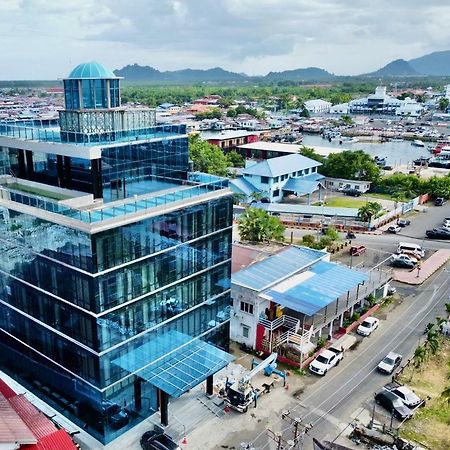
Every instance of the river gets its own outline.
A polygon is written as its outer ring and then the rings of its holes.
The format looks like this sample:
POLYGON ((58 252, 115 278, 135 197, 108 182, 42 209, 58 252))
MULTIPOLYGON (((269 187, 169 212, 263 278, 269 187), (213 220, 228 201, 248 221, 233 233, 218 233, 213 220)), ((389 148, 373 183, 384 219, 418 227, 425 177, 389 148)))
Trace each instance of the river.
MULTIPOLYGON (((330 142, 317 134, 305 134, 303 136, 303 140, 302 144, 306 146, 314 146, 354 150, 363 150, 372 156, 387 157, 387 165, 396 166, 405 165, 422 156, 432 156, 426 147, 418 147, 412 145, 412 141, 392 142, 375 143, 369 142, 363 142, 349 143, 345 142, 341 145, 337 141, 330 142)), ((427 145, 432 143, 425 143, 427 145)))

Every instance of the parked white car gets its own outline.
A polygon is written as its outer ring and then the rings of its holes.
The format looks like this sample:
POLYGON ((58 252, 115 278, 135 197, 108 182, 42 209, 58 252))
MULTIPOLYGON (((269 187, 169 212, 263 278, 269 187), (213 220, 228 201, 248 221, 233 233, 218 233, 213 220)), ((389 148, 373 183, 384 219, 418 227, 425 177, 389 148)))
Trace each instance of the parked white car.
POLYGON ((414 264, 417 264, 418 260, 413 256, 409 254, 394 254, 391 256, 391 260, 394 261, 406 261, 410 262, 414 264))
POLYGON ((309 370, 314 373, 320 375, 324 375, 333 367, 338 365, 343 358, 343 353, 329 350, 325 350, 316 357, 316 359, 311 362, 309 366, 309 370))
POLYGON ((389 391, 397 395, 408 408, 413 409, 425 403, 421 398, 417 396, 413 390, 408 387, 395 382, 394 383, 390 383, 384 386, 384 389, 389 391))
POLYGON ((357 333, 363 336, 369 336, 374 330, 378 328, 379 324, 379 320, 377 318, 371 317, 367 317, 358 327, 356 331, 357 331, 357 333))
POLYGON ((446 228, 450 228, 450 218, 445 218, 443 222, 443 226, 446 228))

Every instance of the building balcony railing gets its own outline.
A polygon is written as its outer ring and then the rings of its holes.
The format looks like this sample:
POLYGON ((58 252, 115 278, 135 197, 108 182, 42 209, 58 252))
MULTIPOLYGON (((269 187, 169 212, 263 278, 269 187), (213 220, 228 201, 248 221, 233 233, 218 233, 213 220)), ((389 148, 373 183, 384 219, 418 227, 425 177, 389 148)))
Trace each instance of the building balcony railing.
POLYGON ((137 140, 162 139, 178 135, 182 135, 186 134, 186 125, 163 125, 151 127, 127 130, 101 131, 94 133, 79 133, 72 131, 63 131, 56 125, 52 127, 40 125, 32 122, 0 122, 0 136, 3 136, 26 140, 88 146, 96 146, 107 145, 113 143, 121 143, 134 142, 137 140))
MULTIPOLYGON (((187 200, 215 191, 228 188, 228 180, 224 178, 202 173, 193 172, 189 174, 188 180, 179 180, 180 186, 175 188, 169 192, 165 192, 161 194, 155 193, 140 196, 134 199, 131 198, 125 199, 120 204, 112 206, 95 207, 95 209, 79 209, 68 207, 63 203, 40 196, 8 188, 7 185, 0 186, 0 201, 3 200, 15 202, 64 216, 87 223, 93 223, 124 216, 128 214, 140 212, 144 212, 150 209, 174 203, 180 201, 187 200)), ((174 181, 172 178, 166 181, 174 181)))

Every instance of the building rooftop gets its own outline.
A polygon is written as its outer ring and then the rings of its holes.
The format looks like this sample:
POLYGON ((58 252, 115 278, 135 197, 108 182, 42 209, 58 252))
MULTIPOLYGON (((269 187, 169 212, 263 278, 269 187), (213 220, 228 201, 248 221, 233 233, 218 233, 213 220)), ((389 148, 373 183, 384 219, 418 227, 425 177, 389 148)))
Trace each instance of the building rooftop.
POLYGON ((337 207, 317 206, 298 204, 286 204, 272 203, 268 204, 264 203, 259 203, 252 206, 274 213, 290 214, 319 215, 329 217, 333 217, 358 218, 358 208, 337 207))
POLYGON ((240 149, 247 149, 271 151, 282 152, 288 154, 298 154, 300 147, 298 144, 292 144, 280 143, 261 141, 240 145, 237 147, 240 149))
POLYGON ((70 73, 67 79, 110 79, 119 78, 110 70, 101 64, 95 61, 90 62, 82 63, 76 66, 70 73))
POLYGON ((211 131, 201 133, 201 138, 204 140, 222 140, 233 139, 253 135, 259 135, 260 133, 256 131, 234 130, 223 130, 225 131, 213 132, 209 132, 211 131))
POLYGON ((335 263, 324 261, 313 263, 313 264, 305 270, 274 286, 270 289, 264 292, 264 296, 281 305, 289 308, 295 311, 311 316, 327 306, 343 295, 350 291, 368 279, 368 275, 335 263))
MULTIPOLYGON (((6 195, 0 197, 0 203, 12 209, 32 207, 40 210, 45 217, 51 220, 49 214, 56 214, 66 219, 66 225, 75 225, 80 222, 86 224, 95 224, 106 221, 110 222, 120 219, 136 218, 141 219, 143 214, 152 213, 162 213, 169 208, 175 207, 196 201, 219 190, 227 192, 228 180, 223 178, 203 173, 194 172, 189 174, 189 180, 172 180, 172 184, 162 181, 157 184, 157 189, 149 193, 149 184, 154 187, 158 177, 151 177, 147 180, 143 179, 138 182, 134 192, 139 192, 139 186, 146 185, 142 195, 135 194, 131 197, 124 198, 110 203, 96 203, 91 201, 88 205, 84 201, 78 207, 63 201, 52 200, 47 193, 52 188, 48 185, 41 185, 46 192, 46 196, 9 188, 5 179, 0 185, 0 190, 5 191, 6 195)), ((20 184, 20 180, 16 180, 16 186, 20 184)), ((41 183, 33 183, 37 186, 41 183)), ((35 210, 34 215, 38 215, 35 210)))
POLYGON ((304 247, 289 246, 278 253, 264 260, 254 264, 236 273, 232 274, 232 283, 238 285, 246 287, 260 292, 296 273, 303 267, 305 268, 322 259, 326 256, 326 252, 319 251, 304 247))
POLYGON ((290 155, 268 159, 247 168, 243 171, 243 175, 256 175, 261 176, 274 177, 314 167, 318 167, 322 165, 321 163, 317 161, 298 154, 290 154, 290 155))

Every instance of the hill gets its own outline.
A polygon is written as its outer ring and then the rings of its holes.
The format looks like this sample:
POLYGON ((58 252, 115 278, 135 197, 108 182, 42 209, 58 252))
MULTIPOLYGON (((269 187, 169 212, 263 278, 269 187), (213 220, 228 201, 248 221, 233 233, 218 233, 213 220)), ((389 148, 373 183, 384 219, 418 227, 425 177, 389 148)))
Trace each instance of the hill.
POLYGON ((139 82, 178 82, 182 83, 187 82, 225 81, 243 81, 247 79, 246 75, 239 74, 227 71, 219 67, 205 70, 199 69, 186 69, 174 71, 166 71, 162 72, 150 66, 142 66, 135 64, 126 66, 121 69, 115 70, 114 73, 118 76, 124 77, 126 81, 139 82))
POLYGON ((374 77, 397 77, 418 76, 419 74, 408 62, 402 59, 398 59, 391 62, 386 65, 378 70, 374 72, 363 75, 361 76, 374 77))
POLYGON ((450 76, 450 51, 445 51, 435 52, 428 54, 418 58, 412 59, 408 61, 411 67, 419 73, 432 76, 450 76))
POLYGON ((331 80, 336 76, 323 69, 316 67, 310 67, 308 68, 301 68, 292 70, 288 70, 280 72, 269 72, 263 79, 266 81, 280 81, 284 80, 295 81, 310 81, 331 80))

